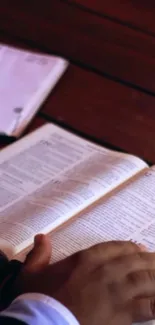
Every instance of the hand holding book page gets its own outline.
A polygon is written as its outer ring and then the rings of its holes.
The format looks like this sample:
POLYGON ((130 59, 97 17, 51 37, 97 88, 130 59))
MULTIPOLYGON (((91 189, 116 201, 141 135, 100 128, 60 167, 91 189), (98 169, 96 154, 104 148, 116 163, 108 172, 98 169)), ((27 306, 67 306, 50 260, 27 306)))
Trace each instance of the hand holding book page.
MULTIPOLYGON (((82 212, 74 222, 63 229, 58 230, 57 233, 51 235, 52 249, 52 262, 56 262, 80 250, 84 249, 101 242, 112 240, 132 240, 136 242, 144 244, 150 251, 155 251, 155 173, 155 166, 136 178, 134 181, 129 181, 128 184, 124 184, 120 190, 116 190, 110 193, 110 195, 102 199, 95 205, 82 212)), ((151 321, 144 324, 151 325, 155 324, 155 321, 151 321)))
POLYGON ((145 252, 143 248, 130 242, 120 241, 115 242, 113 241, 100 244, 87 249, 51 265, 49 263, 51 248, 48 236, 36 236, 31 254, 27 256, 24 265, 21 270, 11 288, 11 292, 7 297, 7 304, 9 304, 8 297, 14 299, 20 294, 35 292, 47 294, 50 297, 55 298, 66 306, 77 318, 80 324, 91 325, 97 324, 100 325, 104 324, 123 325, 131 325, 132 320, 137 321, 141 321, 154 318, 155 312, 154 308, 152 308, 155 294, 154 277, 155 270, 152 269, 155 264, 154 255, 148 252, 145 252), (142 276, 140 278, 136 275, 135 277, 135 272, 142 276), (140 296, 146 298, 140 300, 140 296))
POLYGON ((2 151, 0 159, 0 175, 1 179, 0 188, 0 246, 5 250, 10 244, 16 254, 20 252, 32 243, 34 235, 39 232, 48 233, 65 222, 109 192, 123 183, 147 167, 147 166, 141 159, 128 155, 111 151, 91 143, 73 135, 53 125, 48 125, 43 127, 39 130, 2 151))
POLYGON ((2 151, 0 159, 0 175, 1 179, 0 188, 0 248, 3 252, 14 255, 26 249, 33 241, 34 235, 39 232, 48 233, 72 218, 73 225, 69 225, 63 230, 52 235, 53 249, 53 257, 55 261, 76 251, 105 240, 114 239, 131 239, 142 242, 151 249, 155 249, 153 245, 154 213, 155 170, 148 168, 146 164, 136 157, 111 151, 81 139, 53 125, 47 125, 24 139, 2 151))

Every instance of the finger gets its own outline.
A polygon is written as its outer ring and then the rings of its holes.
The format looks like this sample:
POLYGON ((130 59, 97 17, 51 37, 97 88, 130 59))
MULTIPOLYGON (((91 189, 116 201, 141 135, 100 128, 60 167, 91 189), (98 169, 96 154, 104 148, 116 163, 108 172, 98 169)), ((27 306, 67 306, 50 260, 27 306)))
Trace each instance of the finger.
POLYGON ((135 300, 132 302, 132 321, 135 322, 145 322, 151 320, 153 320, 155 317, 155 297, 154 297, 150 299, 149 298, 145 299, 141 299, 135 300))
POLYGON ((41 270, 46 266, 48 265, 51 257, 51 245, 48 236, 42 235, 37 235, 35 238, 34 243, 34 247, 30 252, 27 257, 24 264, 24 271, 31 272, 33 272, 41 270))
POLYGON ((138 245, 141 250, 141 251, 148 252, 148 251, 147 247, 142 244, 139 243, 138 245))
POLYGON ((128 305, 126 308, 122 308, 124 309, 120 311, 122 312, 117 312, 115 315, 115 317, 113 323, 114 324, 125 325, 123 324, 127 325, 131 325, 132 323, 132 313, 128 307, 128 305))
POLYGON ((90 261, 91 264, 97 264, 99 265, 108 262, 121 256, 123 256, 133 254, 142 250, 142 247, 130 241, 109 241, 111 242, 106 242, 98 244, 94 246, 79 253, 79 257, 84 261, 88 263, 90 261))
POLYGON ((114 259, 108 263, 106 263, 104 267, 105 271, 108 275, 109 280, 115 276, 115 280, 120 280, 124 277, 131 273, 141 271, 155 270, 155 253, 150 253, 138 251, 133 254, 128 255, 126 256, 122 256, 114 259), (115 269, 116 270, 115 275, 113 271, 113 270, 115 269))
POLYGON ((117 300, 119 300, 119 303, 132 301, 133 299, 144 298, 151 298, 155 296, 155 270, 151 270, 153 271, 143 271, 131 273, 127 276, 123 282, 121 281, 117 283, 116 281, 116 284, 115 289, 118 288, 115 291, 115 295, 117 295, 117 300))

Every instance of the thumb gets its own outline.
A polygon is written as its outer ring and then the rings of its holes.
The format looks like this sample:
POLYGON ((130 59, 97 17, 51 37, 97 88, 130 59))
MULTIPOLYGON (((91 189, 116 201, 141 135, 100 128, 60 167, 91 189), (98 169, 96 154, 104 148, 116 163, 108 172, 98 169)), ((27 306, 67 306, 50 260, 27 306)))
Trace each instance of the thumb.
POLYGON ((132 305, 133 311, 133 322, 145 322, 151 320, 153 320, 155 317, 155 297, 151 297, 153 298, 149 298, 141 299, 143 298, 133 301, 132 305))
POLYGON ((42 269, 48 265, 51 257, 51 245, 48 236, 40 234, 40 235, 35 236, 34 242, 34 246, 33 248, 27 256, 23 267, 24 271, 29 272, 34 272, 42 270, 42 269))

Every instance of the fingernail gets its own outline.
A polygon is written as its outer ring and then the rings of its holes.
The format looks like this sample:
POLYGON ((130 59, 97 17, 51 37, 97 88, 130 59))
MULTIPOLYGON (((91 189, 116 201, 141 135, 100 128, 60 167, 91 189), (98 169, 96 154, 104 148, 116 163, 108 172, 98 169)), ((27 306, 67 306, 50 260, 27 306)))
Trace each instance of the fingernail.
POLYGON ((39 234, 35 236, 34 241, 35 244, 40 244, 42 241, 44 237, 44 235, 43 234, 39 234))
POLYGON ((148 252, 148 251, 147 247, 142 244, 138 244, 139 248, 143 251, 148 252))

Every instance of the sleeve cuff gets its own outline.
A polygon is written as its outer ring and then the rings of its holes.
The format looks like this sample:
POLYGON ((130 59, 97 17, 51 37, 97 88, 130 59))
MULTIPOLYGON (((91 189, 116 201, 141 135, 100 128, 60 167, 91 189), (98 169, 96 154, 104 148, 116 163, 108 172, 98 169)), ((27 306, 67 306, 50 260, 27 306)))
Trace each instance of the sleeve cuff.
MULTIPOLYGON (((66 324, 71 325, 79 325, 79 323, 73 314, 63 305, 59 302, 53 298, 50 297, 43 294, 33 293, 26 293, 28 294, 24 294, 16 298, 8 308, 2 313, 3 316, 7 316, 16 318, 15 313, 13 314, 15 315, 11 315, 11 312, 13 305, 21 304, 22 302, 24 303, 28 303, 33 309, 33 303, 37 303, 38 301, 38 309, 41 303, 44 308, 46 305, 46 309, 47 307, 49 312, 51 309, 51 313, 52 315, 52 310, 58 313, 65 322, 66 324), (31 301, 31 305, 30 303, 31 301)), ((39 312, 41 310, 41 306, 40 308, 39 312)))

